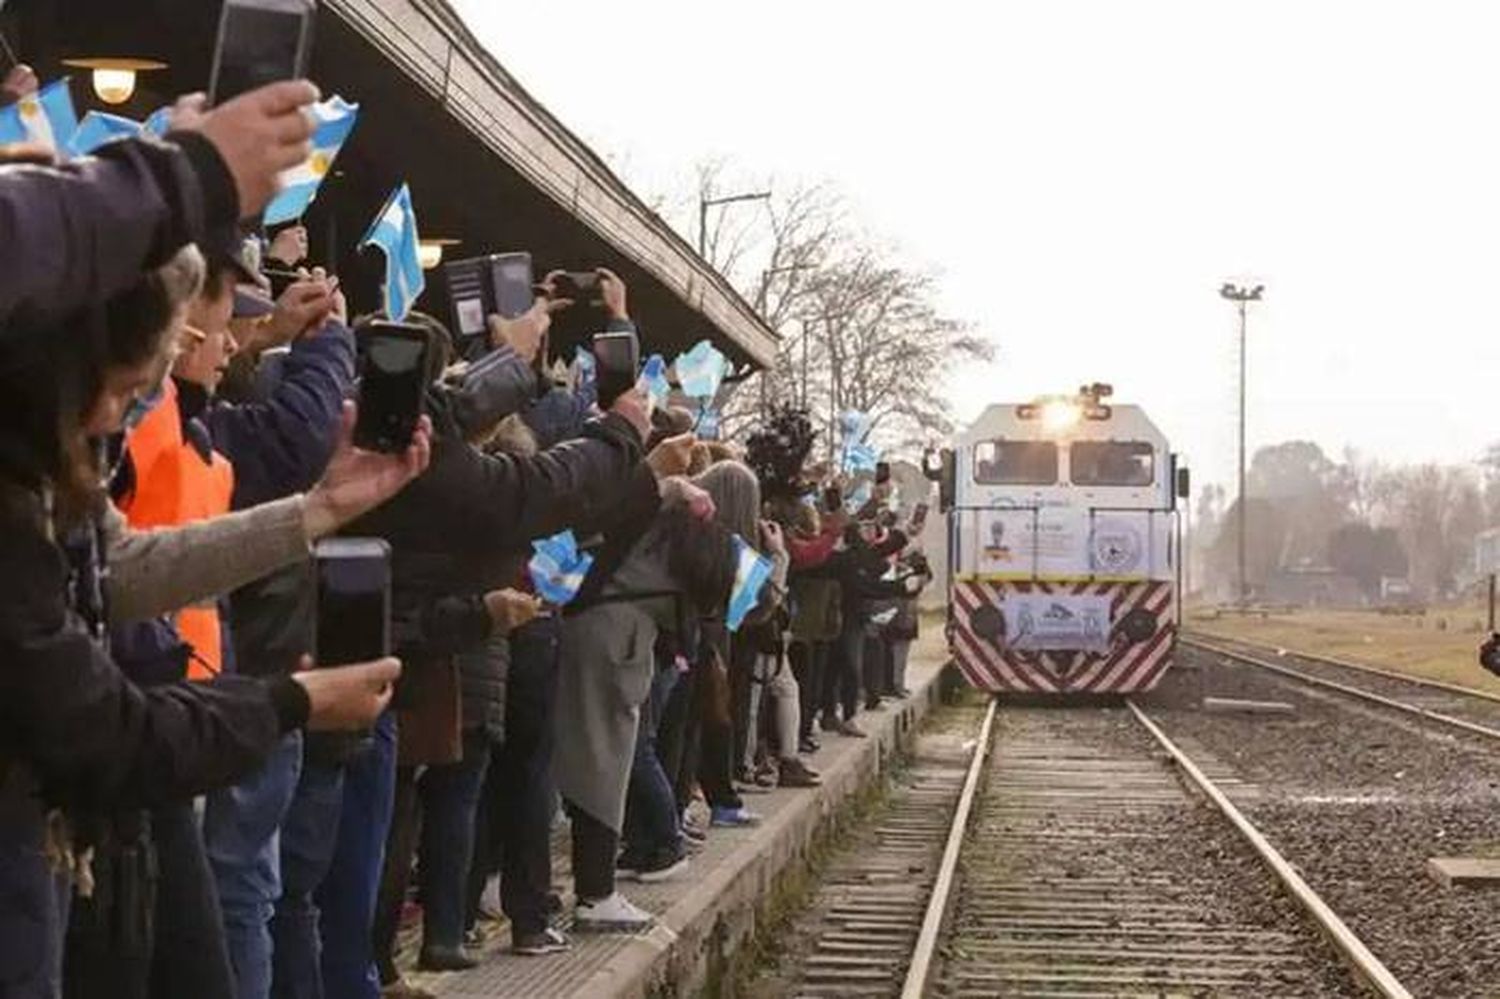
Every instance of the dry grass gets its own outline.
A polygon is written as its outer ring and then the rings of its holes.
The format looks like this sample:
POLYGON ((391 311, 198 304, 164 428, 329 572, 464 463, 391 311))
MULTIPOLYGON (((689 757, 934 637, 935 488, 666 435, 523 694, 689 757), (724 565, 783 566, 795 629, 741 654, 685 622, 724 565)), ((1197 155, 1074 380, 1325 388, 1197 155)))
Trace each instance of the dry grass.
POLYGON ((1434 679, 1500 693, 1500 680, 1479 667, 1475 652, 1485 636, 1485 613, 1480 608, 1443 608, 1412 616, 1384 615, 1374 612, 1312 610, 1270 613, 1267 617, 1208 611, 1189 611, 1187 627, 1206 636, 1217 635, 1281 647, 1293 652, 1303 651, 1354 660, 1434 679))

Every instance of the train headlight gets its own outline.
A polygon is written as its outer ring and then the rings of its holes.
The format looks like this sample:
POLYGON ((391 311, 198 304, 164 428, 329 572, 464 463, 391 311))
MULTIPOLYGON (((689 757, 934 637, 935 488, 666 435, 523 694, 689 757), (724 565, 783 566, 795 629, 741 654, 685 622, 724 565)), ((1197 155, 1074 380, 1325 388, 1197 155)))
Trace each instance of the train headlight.
POLYGON ((978 608, 970 615, 969 624, 971 631, 977 636, 998 645, 1005 637, 1006 627, 1004 615, 998 608, 991 606, 983 606, 978 608))
POLYGON ((1126 614, 1119 623, 1119 629, 1126 639, 1133 643, 1140 643, 1146 641, 1156 634, 1158 627, 1158 619, 1156 615, 1143 609, 1135 609, 1126 614))
POLYGON ((1043 425, 1047 430, 1056 432, 1068 429, 1078 423, 1082 416, 1082 410, 1080 406, 1073 402, 1062 400, 1051 400, 1042 405, 1040 414, 1043 425))

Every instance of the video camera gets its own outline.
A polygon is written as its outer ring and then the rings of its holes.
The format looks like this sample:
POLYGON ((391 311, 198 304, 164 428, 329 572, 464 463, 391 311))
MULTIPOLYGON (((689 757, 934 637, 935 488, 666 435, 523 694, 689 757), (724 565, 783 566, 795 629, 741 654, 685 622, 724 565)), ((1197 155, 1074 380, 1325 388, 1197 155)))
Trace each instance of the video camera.
POLYGON ((806 410, 784 407, 773 413, 766 427, 751 434, 746 441, 746 464, 757 474, 764 496, 800 496, 809 491, 811 485, 803 480, 803 472, 817 436, 810 417, 806 410))

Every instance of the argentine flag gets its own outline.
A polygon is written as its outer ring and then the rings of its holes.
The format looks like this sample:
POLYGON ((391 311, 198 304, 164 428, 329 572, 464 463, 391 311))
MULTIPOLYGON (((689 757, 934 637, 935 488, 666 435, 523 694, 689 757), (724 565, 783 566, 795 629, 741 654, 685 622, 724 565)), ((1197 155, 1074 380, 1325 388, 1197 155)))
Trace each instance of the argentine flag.
POLYGON ((556 535, 532 543, 534 554, 528 564, 528 572, 538 594, 544 599, 557 606, 565 606, 576 597, 594 561, 592 555, 578 553, 575 537, 571 531, 564 531, 556 535))
POLYGON ((131 119, 91 110, 85 114, 66 146, 69 155, 76 157, 89 155, 102 145, 115 139, 138 136, 142 133, 142 124, 131 119))
POLYGON ((335 96, 330 100, 312 105, 311 111, 317 123, 311 142, 312 153, 301 165, 283 172, 279 178, 281 190, 268 206, 264 214, 264 224, 275 225, 301 218, 317 195, 320 186, 356 123, 360 106, 345 102, 341 97, 335 96))
POLYGON ((702 399, 712 399, 718 391, 729 364, 724 355, 707 340, 702 340, 676 359, 674 367, 678 383, 686 396, 702 399))
POLYGON ((169 105, 161 108, 151 114, 141 126, 142 131, 146 134, 159 138, 163 137, 169 129, 173 107, 169 105))
POLYGON ((425 289, 425 278, 420 264, 418 228, 408 185, 404 182, 393 192, 359 245, 360 251, 372 245, 381 249, 386 256, 385 311, 390 321, 403 322, 412 306, 425 289))
POLYGON ((646 360, 638 381, 638 387, 646 392, 656 405, 665 405, 670 395, 670 384, 666 376, 666 363, 660 354, 653 354, 646 360))
POLYGON ((0 110, 0 143, 32 142, 42 144, 62 154, 67 152, 69 142, 78 128, 78 121, 69 89, 69 79, 64 77, 0 110))
POLYGON ((737 631, 747 616, 757 605, 761 592, 770 578, 773 570, 773 563, 748 545, 744 540, 737 536, 733 538, 736 559, 736 572, 726 615, 726 626, 732 632, 737 631))

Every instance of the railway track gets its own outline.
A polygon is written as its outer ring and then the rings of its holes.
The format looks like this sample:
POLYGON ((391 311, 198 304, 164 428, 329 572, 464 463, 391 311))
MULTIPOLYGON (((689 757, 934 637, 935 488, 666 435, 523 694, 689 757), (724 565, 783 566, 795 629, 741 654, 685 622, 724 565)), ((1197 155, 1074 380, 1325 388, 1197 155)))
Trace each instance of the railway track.
POLYGON ((1285 650, 1236 639, 1187 635, 1181 641, 1188 646, 1281 675, 1314 687, 1330 690, 1446 727, 1490 739, 1500 740, 1500 695, 1412 676, 1354 661, 1285 650))
POLYGON ((1254 792, 1196 764, 1136 705, 1121 709, 1001 709, 992 701, 965 767, 949 756, 939 771, 914 768, 926 796, 897 801, 898 835, 891 838, 889 822, 833 867, 810 912, 794 928, 806 948, 774 995, 944 997, 1135 995, 1148 996, 1279 996, 1410 995, 1231 802, 1221 783, 1241 795, 1254 792))

